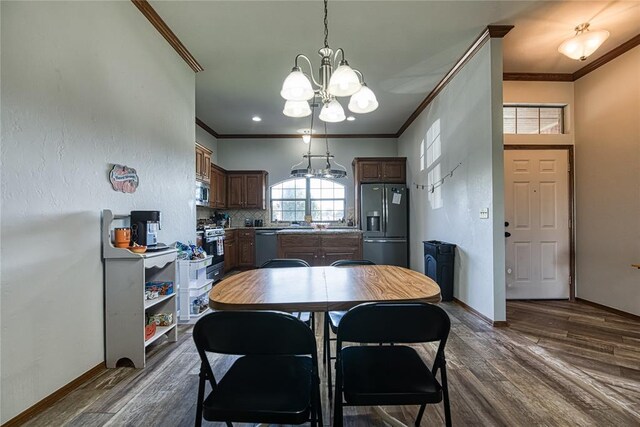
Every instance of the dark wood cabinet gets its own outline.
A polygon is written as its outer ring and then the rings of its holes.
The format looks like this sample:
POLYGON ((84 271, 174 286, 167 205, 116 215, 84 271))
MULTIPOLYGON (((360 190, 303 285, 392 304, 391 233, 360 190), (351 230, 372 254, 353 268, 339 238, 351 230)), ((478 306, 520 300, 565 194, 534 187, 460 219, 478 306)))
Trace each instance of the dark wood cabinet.
POLYGON ((226 195, 227 185, 227 175, 225 170, 213 164, 211 165, 210 180, 210 207, 214 208, 223 209, 227 207, 227 199, 226 195))
POLYGON ((304 234, 278 235, 278 258, 296 258, 305 260, 312 266, 328 266, 333 262, 342 259, 362 259, 362 237, 360 233, 353 233, 345 234, 342 233, 338 234, 330 234, 314 235, 304 234))
POLYGON ((229 171, 227 174, 227 208, 232 209, 266 209, 266 202, 267 172, 263 171, 229 171))
POLYGON ((231 271, 233 269, 237 266, 238 251, 236 235, 236 230, 228 230, 225 232, 224 249, 224 268, 225 272, 231 271))
POLYGON ((242 268, 253 267, 255 266, 255 230, 237 230, 237 241, 238 251, 237 266, 242 268))
POLYGON ((355 158, 352 164, 354 169, 354 174, 356 179, 356 183, 406 183, 406 158, 355 158))
POLYGON ((195 157, 196 163, 195 167, 196 171, 196 180, 205 181, 210 181, 211 156, 212 152, 206 148, 196 144, 195 149, 195 157))

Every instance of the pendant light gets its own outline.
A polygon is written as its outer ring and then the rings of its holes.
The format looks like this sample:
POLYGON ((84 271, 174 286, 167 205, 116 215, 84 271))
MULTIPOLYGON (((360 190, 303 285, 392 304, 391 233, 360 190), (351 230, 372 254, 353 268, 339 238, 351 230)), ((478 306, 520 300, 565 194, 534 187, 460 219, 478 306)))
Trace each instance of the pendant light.
POLYGON ((305 54, 299 54, 295 57, 294 66, 284 81, 280 94, 287 102, 283 111, 284 115, 291 117, 304 117, 303 112, 308 111, 299 104, 286 106, 290 102, 307 102, 316 95, 322 100, 323 107, 319 117, 324 122, 340 122, 345 120, 344 110, 336 98, 350 96, 349 109, 354 112, 362 114, 372 112, 379 106, 372 89, 367 88, 361 72, 351 67, 345 58, 344 50, 340 48, 334 52, 328 45, 328 0, 324 0, 324 47, 318 50, 321 60, 318 81, 313 74, 313 67, 310 59, 305 54), (309 66, 310 73, 305 75, 298 63, 299 60, 304 60, 309 66))

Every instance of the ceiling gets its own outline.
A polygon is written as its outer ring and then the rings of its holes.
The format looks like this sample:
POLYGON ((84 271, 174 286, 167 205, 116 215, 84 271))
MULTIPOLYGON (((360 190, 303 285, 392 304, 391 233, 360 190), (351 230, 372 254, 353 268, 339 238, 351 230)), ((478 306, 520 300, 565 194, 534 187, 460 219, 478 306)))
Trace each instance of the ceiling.
MULTIPOLYGON (((380 106, 372 113, 357 116, 354 122, 328 123, 327 132, 333 134, 394 134, 487 25, 510 24, 516 27, 504 38, 504 72, 572 73, 637 34, 640 20, 640 2, 523 1, 355 1, 329 0, 329 45, 335 49, 342 47, 350 64, 363 72, 369 87, 376 93, 380 106), (564 39, 574 35, 573 27, 588 20, 592 29, 607 29, 612 35, 586 63, 570 60, 557 52, 557 47, 564 39)), ((309 118, 290 118, 281 114, 284 102, 279 93, 283 80, 290 71, 296 54, 303 53, 312 58, 316 75, 320 57, 315 53, 323 44, 323 5, 321 0, 297 1, 151 1, 153 7, 204 68, 196 77, 196 116, 220 134, 291 134, 309 125, 309 118), (253 115, 261 116, 262 122, 251 121, 253 115)), ((316 120, 314 132, 324 133, 323 122, 316 120)), ((347 98, 339 98, 346 112, 347 98)))

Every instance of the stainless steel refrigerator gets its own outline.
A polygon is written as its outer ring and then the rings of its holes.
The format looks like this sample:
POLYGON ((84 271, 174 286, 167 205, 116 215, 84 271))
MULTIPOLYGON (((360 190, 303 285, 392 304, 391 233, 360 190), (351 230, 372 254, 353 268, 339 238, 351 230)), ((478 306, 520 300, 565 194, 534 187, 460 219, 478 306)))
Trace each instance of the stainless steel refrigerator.
POLYGON ((408 266, 408 217, 407 206, 408 190, 404 184, 362 184, 360 188, 360 226, 363 231, 363 257, 377 264, 395 265, 404 267, 408 266))

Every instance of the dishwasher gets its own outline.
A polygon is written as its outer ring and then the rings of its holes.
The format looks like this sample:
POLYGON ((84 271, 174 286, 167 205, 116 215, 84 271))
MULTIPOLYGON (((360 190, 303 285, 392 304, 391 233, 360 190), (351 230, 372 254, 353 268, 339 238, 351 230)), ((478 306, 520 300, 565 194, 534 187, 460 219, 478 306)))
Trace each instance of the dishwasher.
POLYGON ((269 260, 277 258, 277 239, 276 230, 256 230, 255 235, 255 240, 256 242, 255 247, 256 255, 255 253, 256 266, 259 267, 269 260))

